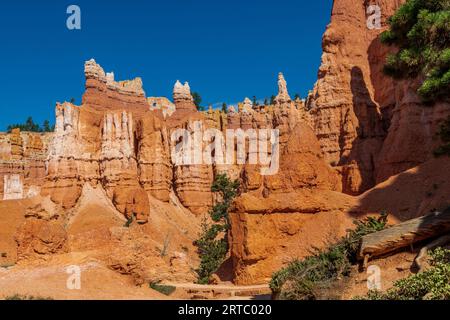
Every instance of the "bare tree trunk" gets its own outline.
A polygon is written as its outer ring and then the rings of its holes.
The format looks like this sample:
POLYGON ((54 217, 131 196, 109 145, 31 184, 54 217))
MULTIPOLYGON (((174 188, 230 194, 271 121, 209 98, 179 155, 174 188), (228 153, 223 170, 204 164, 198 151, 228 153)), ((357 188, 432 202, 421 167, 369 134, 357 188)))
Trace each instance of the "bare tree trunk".
POLYGON ((386 254, 401 248, 409 246, 419 241, 437 237, 445 234, 450 233, 450 207, 442 212, 437 212, 421 217, 403 222, 381 231, 370 234, 363 237, 359 253, 359 259, 364 259, 366 264, 368 259, 386 254))

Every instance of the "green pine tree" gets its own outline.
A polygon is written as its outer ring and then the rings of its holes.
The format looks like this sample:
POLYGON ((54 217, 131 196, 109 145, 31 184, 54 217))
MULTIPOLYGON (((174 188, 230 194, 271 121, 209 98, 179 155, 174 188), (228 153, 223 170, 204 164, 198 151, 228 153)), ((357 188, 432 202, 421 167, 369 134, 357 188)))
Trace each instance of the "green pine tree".
POLYGON ((258 106, 258 104, 256 96, 253 96, 253 100, 252 103, 253 101, 253 106, 258 106))
POLYGON ((227 113, 227 104, 224 102, 222 105, 222 112, 227 113))
POLYGON ((231 181, 226 174, 220 174, 216 176, 211 188, 211 191, 219 194, 222 200, 213 207, 209 213, 212 223, 205 217, 202 223, 202 230, 199 239, 195 241, 201 261, 199 268, 195 270, 198 276, 198 283, 203 284, 209 283, 211 275, 219 269, 226 257, 228 249, 227 233, 230 227, 228 211, 234 198, 238 195, 239 181, 231 181))
POLYGON ((274 105, 275 103, 275 98, 276 98, 273 94, 270 99, 270 105, 274 105))
POLYGON ((203 107, 201 106, 202 100, 202 99, 199 93, 197 92, 192 92, 192 96, 194 101, 194 103, 197 108, 197 110, 202 111, 203 111, 203 107))
POLYGON ((391 28, 381 34, 381 41, 388 45, 395 45, 398 49, 397 53, 388 55, 384 69, 386 74, 396 78, 414 78, 418 76, 423 77, 424 80, 417 92, 422 98, 424 102, 434 102, 441 99, 446 99, 450 97, 450 0, 407 0, 388 21, 391 28))

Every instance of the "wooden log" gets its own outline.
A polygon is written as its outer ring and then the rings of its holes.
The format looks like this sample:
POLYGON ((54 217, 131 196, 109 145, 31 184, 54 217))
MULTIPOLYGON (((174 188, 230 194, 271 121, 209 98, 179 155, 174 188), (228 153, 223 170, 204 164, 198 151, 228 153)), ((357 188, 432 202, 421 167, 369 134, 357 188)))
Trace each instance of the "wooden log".
POLYGON ((359 253, 359 259, 363 260, 365 256, 374 257, 384 255, 401 248, 406 247, 420 241, 439 236, 450 232, 450 207, 442 212, 437 212, 424 216, 397 224, 384 230, 363 236, 359 253))

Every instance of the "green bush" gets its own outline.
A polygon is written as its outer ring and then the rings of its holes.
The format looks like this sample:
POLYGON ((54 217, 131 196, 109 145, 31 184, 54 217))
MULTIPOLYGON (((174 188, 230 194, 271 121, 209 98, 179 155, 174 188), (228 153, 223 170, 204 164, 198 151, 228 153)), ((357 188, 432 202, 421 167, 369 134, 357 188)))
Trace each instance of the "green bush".
POLYGON ((381 41, 388 45, 396 45, 399 49, 397 53, 388 55, 384 69, 385 73, 396 78, 402 78, 423 76, 424 80, 418 90, 419 94, 425 102, 433 102, 440 99, 446 99, 450 97, 450 0, 407 0, 388 21, 391 28, 381 34, 381 41))
POLYGON ((441 248, 438 248, 430 253, 431 258, 430 260, 431 268, 425 271, 408 277, 404 279, 399 280, 394 283, 393 287, 388 290, 384 293, 379 291, 372 290, 364 297, 356 297, 356 299, 369 300, 446 300, 450 299, 450 250, 441 248))
POLYGON ((220 194, 222 201, 218 203, 210 210, 209 214, 213 223, 209 223, 208 219, 205 217, 202 223, 202 230, 199 239, 194 243, 197 247, 201 262, 199 268, 195 270, 198 276, 198 283, 203 284, 209 283, 211 275, 218 270, 225 259, 228 251, 227 233, 229 229, 229 222, 228 211, 234 198, 238 195, 239 181, 232 181, 224 174, 219 174, 215 179, 211 188, 212 191, 220 194))
POLYGON ((315 249, 313 255, 302 260, 296 260, 290 263, 288 266, 273 274, 270 284, 270 287, 275 297, 279 299, 294 300, 313 300, 318 298, 318 292, 322 289, 330 287, 334 281, 349 275, 351 265, 356 262, 357 255, 362 237, 367 234, 382 230, 386 227, 387 219, 387 214, 383 213, 378 217, 368 217, 361 221, 354 221, 356 228, 353 230, 347 230, 346 236, 336 243, 329 246, 324 250, 315 249))
POLYGON ((161 285, 159 280, 158 282, 153 282, 149 283, 149 287, 152 289, 161 293, 168 296, 172 294, 176 289, 176 287, 168 285, 161 285))
POLYGON ((133 222, 134 222, 135 218, 134 214, 132 214, 127 220, 124 224, 123 227, 128 228, 130 227, 133 222))

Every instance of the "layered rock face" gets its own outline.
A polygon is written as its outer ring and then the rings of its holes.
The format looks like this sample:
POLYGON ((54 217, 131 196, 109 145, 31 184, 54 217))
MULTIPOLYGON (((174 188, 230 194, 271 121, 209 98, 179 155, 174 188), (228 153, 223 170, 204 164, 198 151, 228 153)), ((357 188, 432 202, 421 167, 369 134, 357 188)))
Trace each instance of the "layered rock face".
POLYGON ((386 18, 393 14, 399 3, 395 1, 382 1, 378 3, 367 1, 360 1, 356 3, 344 0, 334 1, 331 21, 323 37, 322 45, 323 49, 322 62, 318 75, 318 80, 308 100, 309 107, 313 116, 315 133, 318 137, 328 162, 342 170, 342 181, 344 193, 357 194, 370 188, 375 185, 375 162, 381 148, 386 132, 386 127, 382 117, 382 107, 375 98, 387 100, 389 93, 382 97, 376 87, 382 83, 387 87, 392 86, 392 80, 382 75, 381 70, 387 50, 376 52, 372 48, 379 42, 378 37, 382 30, 368 28, 367 22, 370 17, 366 13, 371 4, 378 4, 382 14, 382 26, 385 26, 386 18))
POLYGON ((22 132, 18 129, 13 129, 11 133, 4 134, 0 134, 0 199, 7 200, 20 199, 34 196, 40 192, 40 188, 45 178, 45 162, 48 144, 52 136, 51 132, 47 134, 22 132))
POLYGON ((132 80, 120 81, 116 82, 114 79, 114 73, 105 73, 101 66, 96 63, 92 58, 85 65, 86 89, 82 101, 83 105, 89 105, 94 107, 98 110, 106 111, 117 110, 125 110, 139 113, 148 110, 148 103, 145 97, 145 93, 142 86, 142 78, 136 78, 132 80))
POLYGON ((286 142, 281 145, 280 164, 279 172, 275 175, 262 177, 258 175, 258 171, 247 168, 244 172, 246 179, 247 192, 236 201, 233 211, 230 215, 232 228, 230 233, 231 253, 235 281, 244 284, 264 282, 270 278, 272 272, 294 257, 300 257, 308 254, 303 246, 299 247, 299 243, 308 243, 317 246, 323 245, 328 234, 341 234, 349 224, 341 218, 335 219, 341 212, 351 208, 354 203, 352 198, 336 191, 341 184, 336 173, 324 160, 318 141, 311 128, 301 121, 292 130, 286 142), (310 233, 306 230, 315 223, 324 225, 314 228, 314 241, 310 237, 310 233))
MULTIPOLYGON (((99 184, 104 188, 118 210, 128 218, 134 215, 139 222, 146 222, 149 214, 148 194, 139 182, 139 172, 135 122, 141 118, 144 113, 150 113, 140 81, 114 82, 111 74, 105 75, 102 69, 93 61, 88 61, 85 66, 86 78, 86 92, 83 98, 84 104, 81 108, 67 103, 56 107, 56 117, 55 136, 49 148, 47 180, 44 187, 44 195, 50 195, 53 201, 60 204, 63 208, 68 209, 74 207, 81 193, 82 188, 85 183, 89 183, 95 186, 99 184)), ((149 119, 154 116, 149 114, 149 119)))
MULTIPOLYGON (((432 152, 440 142, 435 138, 439 125, 450 113, 450 105, 441 101, 432 107, 423 106, 416 93, 418 80, 395 81, 384 75, 382 70, 387 53, 394 49, 380 44, 379 35, 386 27, 386 20, 404 1, 361 1, 356 3, 344 0, 334 1, 331 21, 323 37, 323 54, 317 82, 306 103, 307 114, 292 134, 281 158, 280 170, 277 175, 258 180, 247 171, 251 187, 237 200, 232 214, 231 251, 235 281, 239 283, 265 283, 272 272, 294 257, 301 258, 309 254, 302 245, 321 247, 328 235, 341 236, 350 224, 351 216, 388 210, 396 219, 405 220, 425 214, 434 208, 443 208, 450 205, 449 189, 438 175, 440 171, 446 172, 448 159, 434 160, 432 152), (373 12, 369 10, 370 5, 378 5, 381 11, 381 29, 369 29, 367 22, 373 12), (296 141, 301 137, 309 137, 305 145, 296 141), (314 134, 308 134, 309 128, 303 128, 303 124, 309 124, 314 134), (356 198, 344 194, 361 195, 356 198), (326 165, 330 163, 334 171, 326 165)), ((280 75, 278 100, 289 101, 283 79, 280 75)))
POLYGON ((173 177, 172 165, 170 160, 169 139, 167 130, 164 130, 164 124, 156 118, 149 117, 139 120, 136 125, 137 157, 139 172, 139 180, 144 189, 154 197, 164 202, 168 202, 172 185, 173 177))
POLYGON ((396 101, 392 111, 388 133, 377 158, 375 174, 375 180, 377 184, 382 182, 392 176, 419 165, 433 159, 433 151, 442 143, 437 136, 441 123, 450 116, 450 103, 438 102, 433 107, 424 106, 416 93, 418 85, 416 81, 403 81, 395 85, 395 93, 396 101))
POLYGON ((385 180, 389 177, 420 164, 429 159, 437 142, 433 138, 441 121, 450 113, 448 104, 440 103, 433 108, 425 108, 416 93, 417 80, 396 81, 384 75, 382 70, 387 54, 395 49, 381 44, 379 36, 387 27, 386 21, 404 1, 361 1, 356 3, 344 0, 334 1, 331 21, 323 37, 323 54, 317 82, 308 100, 308 104, 314 120, 314 129, 328 162, 337 167, 342 173, 343 191, 349 194, 358 194, 385 180), (369 7, 376 4, 380 11, 380 29, 373 25, 373 14, 377 12, 369 7))
POLYGON ((173 91, 173 99, 175 106, 175 113, 171 116, 171 120, 180 120, 188 116, 192 116, 197 110, 196 106, 195 106, 193 98, 190 91, 190 87, 187 81, 183 84, 177 80, 174 86, 173 91))
POLYGON ((68 103, 56 105, 56 117, 54 137, 50 143, 49 148, 48 157, 46 163, 46 179, 43 188, 43 195, 50 195, 52 200, 67 209, 74 206, 81 192, 82 185, 84 181, 94 178, 98 175, 98 169, 95 163, 95 159, 91 159, 91 153, 84 152, 83 148, 89 148, 89 146, 85 146, 81 140, 80 115, 80 108, 68 103))
POLYGON ((188 83, 176 82, 173 89, 173 103, 166 98, 146 98, 140 77, 130 81, 115 81, 113 73, 106 73, 93 59, 85 63, 86 89, 81 107, 69 103, 57 104, 55 132, 47 134, 14 131, 0 135, 0 196, 2 208, 22 208, 19 215, 24 222, 7 232, 8 241, 0 241, 0 252, 9 252, 23 260, 80 250, 99 250, 110 268, 133 276, 138 284, 163 274, 169 279, 193 280, 192 270, 197 258, 192 242, 198 235, 200 220, 217 200, 211 190, 212 181, 219 172, 241 181, 241 192, 230 213, 231 230, 229 236, 231 273, 236 283, 266 283, 272 273, 294 258, 301 258, 309 254, 312 247, 322 247, 344 234, 353 217, 388 209, 399 221, 449 204, 445 174, 441 180, 435 170, 449 170, 445 160, 430 160, 433 150, 439 142, 434 137, 440 122, 450 114, 450 106, 444 102, 425 108, 415 93, 417 81, 395 81, 383 75, 382 68, 386 54, 391 50, 380 44, 379 37, 387 19, 402 2, 380 0, 382 29, 367 29, 367 7, 376 2, 335 0, 332 17, 323 39, 323 55, 317 83, 306 101, 291 100, 283 73, 278 74, 278 92, 273 105, 255 106, 248 97, 225 113, 218 110, 197 111, 188 83), (263 174, 276 160, 262 161, 246 139, 240 154, 237 137, 231 143, 232 163, 206 163, 205 159, 214 158, 227 144, 218 138, 239 132, 251 135, 261 129, 275 130, 277 145, 273 148, 271 135, 257 137, 258 146, 267 146, 266 159, 279 152, 274 174, 263 174), (202 152, 200 162, 191 149, 191 161, 178 163, 172 152, 186 139, 198 142, 202 152), (166 258, 165 251, 173 237, 178 247, 166 258), (126 220, 137 223, 129 229, 124 227, 126 220), (432 188, 435 195, 423 200, 432 188), (255 164, 248 161, 254 158, 261 160, 255 164), (418 181, 424 181, 424 186, 418 187, 418 181))
POLYGON ((150 110, 154 111, 156 110, 160 110, 163 116, 163 118, 166 118, 172 115, 175 110, 175 105, 168 99, 164 97, 148 97, 147 99, 148 103, 150 106, 150 110))

